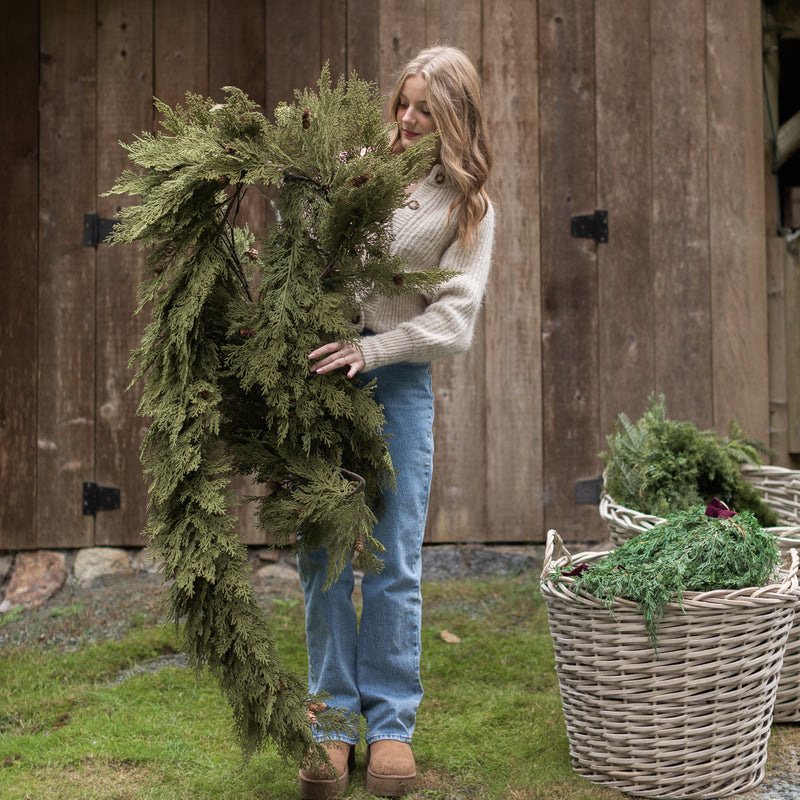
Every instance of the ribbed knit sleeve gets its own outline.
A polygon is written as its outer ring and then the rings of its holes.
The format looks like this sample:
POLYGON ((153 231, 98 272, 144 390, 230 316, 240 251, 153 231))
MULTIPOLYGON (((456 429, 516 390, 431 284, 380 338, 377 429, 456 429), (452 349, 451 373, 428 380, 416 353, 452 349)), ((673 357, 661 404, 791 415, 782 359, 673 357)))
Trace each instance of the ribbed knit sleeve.
POLYGON ((425 362, 465 351, 470 347, 489 276, 494 238, 495 213, 491 204, 479 227, 477 240, 470 248, 458 239, 455 219, 448 220, 449 207, 455 195, 436 168, 415 193, 409 205, 396 211, 394 220, 395 236, 393 250, 407 261, 409 269, 428 269, 436 267, 459 273, 442 285, 434 297, 412 294, 389 298, 372 294, 365 300, 362 309, 362 325, 376 334, 363 337, 360 344, 365 362, 364 371, 400 361, 425 362))

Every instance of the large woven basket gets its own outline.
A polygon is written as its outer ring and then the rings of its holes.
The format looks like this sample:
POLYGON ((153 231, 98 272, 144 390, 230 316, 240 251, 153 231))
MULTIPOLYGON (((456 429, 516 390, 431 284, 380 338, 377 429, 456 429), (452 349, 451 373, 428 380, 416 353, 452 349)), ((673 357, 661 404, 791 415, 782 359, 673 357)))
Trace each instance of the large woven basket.
MULTIPOLYGON (((776 538, 779 547, 786 556, 791 548, 800 549, 800 471, 774 466, 744 466, 743 471, 744 477, 756 487, 763 498, 777 514, 786 527, 767 528, 776 538)), ((800 615, 798 615, 788 640, 777 694, 774 721, 784 723, 800 721, 800 615)), ((618 546, 634 536, 664 521, 661 517, 645 514, 622 506, 614 501, 607 493, 603 493, 600 502, 600 515, 607 524, 612 545, 618 546)))
POLYGON ((592 782, 643 797, 707 800, 749 790, 762 780, 779 672, 798 597, 797 552, 792 550, 790 568, 781 572, 779 584, 741 590, 683 594, 683 607, 670 603, 659 628, 657 655, 650 645, 641 612, 632 601, 617 598, 611 609, 594 597, 577 597, 571 590, 572 578, 551 579, 554 570, 599 560, 605 553, 569 554, 555 530, 548 533, 541 585, 554 646, 557 672, 574 770, 592 782))

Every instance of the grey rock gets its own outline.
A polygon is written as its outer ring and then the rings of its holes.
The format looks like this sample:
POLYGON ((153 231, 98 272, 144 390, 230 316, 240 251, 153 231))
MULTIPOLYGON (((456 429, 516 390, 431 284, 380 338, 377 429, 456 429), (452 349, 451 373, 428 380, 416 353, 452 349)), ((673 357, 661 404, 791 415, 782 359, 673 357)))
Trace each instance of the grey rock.
POLYGON ((16 556, 12 574, 6 590, 5 597, 0 606, 0 613, 4 613, 18 606, 33 608, 40 606, 61 589, 67 578, 66 560, 63 554, 45 550, 19 552, 16 556))
POLYGON ((266 579, 272 581, 279 581, 299 584, 299 576, 296 568, 287 562, 281 560, 277 562, 265 565, 256 571, 256 576, 261 579, 266 579))
POLYGON ((82 549, 77 553, 73 569, 75 581, 88 584, 100 577, 111 575, 128 575, 131 571, 131 563, 127 550, 116 548, 97 547, 82 549))
POLYGON ((10 575, 13 567, 14 559, 13 555, 9 553, 2 553, 0 556, 0 587, 2 587, 6 580, 10 575))

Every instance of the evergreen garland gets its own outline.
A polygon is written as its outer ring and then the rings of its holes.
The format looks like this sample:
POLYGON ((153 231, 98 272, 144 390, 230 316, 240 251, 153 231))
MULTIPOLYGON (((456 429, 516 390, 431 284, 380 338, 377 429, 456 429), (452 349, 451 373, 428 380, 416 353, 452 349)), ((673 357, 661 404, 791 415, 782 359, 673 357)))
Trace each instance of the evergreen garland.
POLYGON ((747 438, 739 425, 732 421, 727 439, 712 430, 700 430, 691 422, 669 420, 666 415, 665 397, 649 397, 648 407, 638 422, 634 424, 624 413, 619 415, 612 434, 607 437, 608 450, 600 454, 605 466, 605 489, 617 503, 644 513, 665 517, 671 513, 709 502, 715 496, 735 511, 753 511, 761 525, 770 527, 778 524, 777 515, 763 501, 755 488, 744 479, 740 467, 745 463, 760 464, 764 445, 747 438))
POLYGON ((392 212, 405 202, 405 188, 430 165, 430 147, 420 146, 392 155, 377 89, 354 75, 333 87, 326 66, 315 90, 297 91, 294 104, 280 104, 271 123, 242 91, 228 86, 223 104, 187 93, 185 108, 156 101, 164 131, 143 134, 125 146, 137 171, 125 170, 109 194, 129 194, 140 200, 120 212, 111 243, 138 241, 148 251, 138 313, 149 305, 151 319, 130 362, 145 385, 139 412, 150 420, 141 454, 151 493, 145 532, 170 584, 167 614, 182 631, 182 648, 195 668, 210 668, 232 708, 235 732, 247 757, 271 739, 284 757, 296 761, 327 758, 313 743, 311 725, 333 732, 358 723, 306 694, 305 681, 279 663, 266 613, 258 606, 250 581, 246 549, 238 537, 233 509, 241 501, 230 488, 233 475, 246 475, 267 486, 267 495, 257 499, 259 524, 276 546, 291 545, 306 553, 325 546, 330 556, 328 586, 354 555, 366 570, 379 570, 382 546, 371 536, 382 493, 395 485, 380 408, 374 401, 372 384, 347 379, 343 370, 319 376, 311 371, 307 354, 325 342, 358 340, 353 323, 360 296, 366 293, 432 292, 448 275, 440 271, 413 272, 389 252, 392 212), (235 222, 243 194, 252 185, 271 195, 279 217, 256 250, 254 235, 235 222))
POLYGON ((618 597, 634 600, 642 611, 650 642, 656 649, 658 629, 666 604, 681 600, 685 591, 705 592, 720 589, 732 590, 765 585, 780 564, 780 553, 775 538, 761 528, 751 512, 736 514, 728 512, 718 517, 710 517, 702 505, 668 516, 664 522, 633 537, 591 566, 580 565, 573 570, 574 577, 573 592, 595 596, 611 608, 618 597))

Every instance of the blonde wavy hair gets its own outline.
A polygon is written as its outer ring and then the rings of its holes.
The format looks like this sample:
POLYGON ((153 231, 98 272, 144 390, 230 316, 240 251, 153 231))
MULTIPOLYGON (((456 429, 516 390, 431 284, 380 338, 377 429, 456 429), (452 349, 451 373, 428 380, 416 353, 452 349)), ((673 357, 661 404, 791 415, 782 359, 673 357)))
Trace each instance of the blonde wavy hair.
MULTIPOLYGON (((479 224, 487 212, 489 197, 486 187, 492 163, 492 155, 486 123, 484 118, 481 80, 476 69, 464 52, 453 46, 438 45, 422 51, 402 69, 389 100, 389 113, 392 121, 396 121, 400 95, 405 82, 411 76, 421 75, 426 81, 426 98, 430 112, 438 130, 439 160, 446 176, 456 184, 459 194, 450 207, 450 213, 457 212, 459 237, 470 246, 476 238, 479 224)), ((397 147, 400 137, 399 127, 393 135, 392 146, 397 147)))

